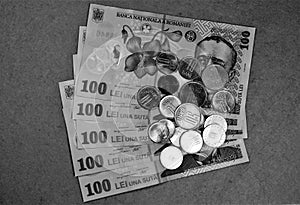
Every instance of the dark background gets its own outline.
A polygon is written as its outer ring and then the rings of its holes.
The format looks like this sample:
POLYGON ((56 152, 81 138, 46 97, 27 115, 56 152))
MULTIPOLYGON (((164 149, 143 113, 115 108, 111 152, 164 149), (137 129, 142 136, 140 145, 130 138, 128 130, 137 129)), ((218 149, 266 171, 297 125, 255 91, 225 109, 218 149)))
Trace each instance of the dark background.
MULTIPOLYGON (((250 163, 177 180, 160 185, 91 202, 90 204, 161 204, 244 203, 300 203, 299 144, 300 140, 299 107, 300 100, 299 33, 299 17, 300 5, 299 1, 259 1, 177 0, 119 0, 93 1, 100 4, 169 14, 252 26, 257 28, 246 107, 249 138, 246 143, 250 159, 250 163)), ((63 119, 58 86, 58 82, 72 79, 72 55, 77 50, 78 26, 86 24, 89 2, 70 0, 44 1, 31 1, 1 0, 0 5, 0 65, 1 87, 0 132, 1 136, 0 161, 0 203, 7 204, 81 204, 82 200, 77 180, 73 175, 65 125, 63 119)))

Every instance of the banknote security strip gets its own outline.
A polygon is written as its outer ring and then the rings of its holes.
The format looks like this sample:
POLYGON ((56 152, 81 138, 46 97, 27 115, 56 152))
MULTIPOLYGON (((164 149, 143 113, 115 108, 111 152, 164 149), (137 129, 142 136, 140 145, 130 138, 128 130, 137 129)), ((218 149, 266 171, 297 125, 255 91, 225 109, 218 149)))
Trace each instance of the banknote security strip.
POLYGON ((73 54, 73 66, 74 80, 60 82, 59 85, 74 174, 78 178, 82 196, 84 202, 159 184, 181 178, 247 162, 249 161, 244 141, 247 137, 247 128, 245 107, 255 33, 255 28, 147 12, 90 4, 87 26, 80 26, 79 30, 77 54, 73 54))

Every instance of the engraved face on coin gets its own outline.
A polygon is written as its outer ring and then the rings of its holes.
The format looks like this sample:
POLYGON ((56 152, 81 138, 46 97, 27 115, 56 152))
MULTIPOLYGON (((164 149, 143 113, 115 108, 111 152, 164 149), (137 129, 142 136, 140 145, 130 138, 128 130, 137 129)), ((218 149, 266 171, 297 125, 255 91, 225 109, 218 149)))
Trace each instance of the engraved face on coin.
POLYGON ((176 55, 174 53, 170 52, 159 52, 156 58, 156 64, 160 72, 164 73, 164 74, 168 75, 176 71, 177 69, 178 63, 178 59, 176 55))
POLYGON ((201 77, 204 84, 208 89, 215 91, 222 89, 228 81, 229 80, 228 75, 225 69, 221 66, 216 64, 214 64, 207 66, 203 71, 201 77))
POLYGON ((158 122, 161 123, 162 123, 166 125, 168 129, 169 133, 168 138, 172 137, 175 131, 175 124, 171 121, 167 119, 163 119, 158 122))
POLYGON ((228 91, 224 90, 216 92, 212 98, 212 107, 216 110, 223 113, 228 113, 232 111, 234 109, 235 105, 235 99, 233 95, 228 91))
POLYGON ((202 137, 200 133, 200 132, 193 130, 189 130, 185 132, 184 132, 180 138, 180 145, 182 149, 186 152, 190 154, 194 153, 199 152, 202 147, 203 143, 202 137))
POLYGON ((227 123, 224 117, 223 117, 219 115, 212 115, 210 116, 205 120, 204 127, 208 127, 206 126, 213 124, 217 124, 221 126, 224 130, 226 133, 227 129, 227 123))
POLYGON ((163 142, 161 141, 166 141, 169 137, 169 132, 168 128, 165 123, 155 122, 156 123, 152 123, 148 128, 148 135, 151 140, 156 143, 163 142))
POLYGON ((160 101, 161 95, 160 91, 155 87, 153 86, 144 86, 140 88, 137 93, 137 101, 140 106, 145 109, 150 110, 155 107, 158 106, 160 101))
POLYGON ((179 61, 178 68, 179 74, 184 78, 188 80, 191 80, 196 78, 200 76, 201 76, 201 70, 202 72, 199 61, 195 58, 188 56, 179 61))
POLYGON ((170 139, 171 142, 174 146, 179 147, 180 147, 180 141, 179 141, 182 134, 187 131, 187 130, 180 127, 177 127, 176 126, 175 131, 173 135, 170 139))
POLYGON ((226 134, 224 130, 220 125, 216 124, 211 124, 206 127, 203 132, 203 139, 205 143, 206 144, 211 147, 217 148, 224 144, 224 143, 226 139, 226 134))
POLYGON ((184 129, 194 129, 200 126, 201 120, 202 116, 203 117, 198 108, 195 104, 188 103, 184 103, 179 106, 178 107, 175 111, 175 120, 176 124, 184 129))
POLYGON ((174 118, 174 114, 176 109, 181 103, 181 102, 176 96, 172 95, 168 95, 161 99, 161 101, 159 103, 159 109, 162 115, 166 117, 167 118, 174 118))
POLYGON ((180 149, 176 147, 172 146, 169 146, 162 150, 162 151, 160 154, 160 161, 163 167, 164 167, 167 169, 172 170, 176 169, 182 164, 183 160, 183 155, 180 149))
POLYGON ((177 78, 172 75, 162 75, 158 80, 157 86, 160 91, 164 94, 169 95, 174 94, 179 88, 179 83, 177 79, 177 78))
POLYGON ((182 103, 191 103, 195 104, 200 107, 201 106, 206 102, 207 97, 207 93, 204 87, 201 83, 197 82, 188 82, 184 84, 180 89, 178 96, 182 103))

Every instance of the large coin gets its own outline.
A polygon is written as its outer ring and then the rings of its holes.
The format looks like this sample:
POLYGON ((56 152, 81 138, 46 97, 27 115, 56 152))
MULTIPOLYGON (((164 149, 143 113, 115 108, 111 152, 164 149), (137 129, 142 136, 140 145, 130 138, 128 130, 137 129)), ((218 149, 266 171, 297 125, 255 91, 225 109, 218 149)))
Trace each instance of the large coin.
POLYGON ((169 132, 168 128, 165 123, 155 122, 156 123, 152 123, 148 128, 148 136, 153 142, 158 143, 166 141, 169 137, 169 132))
POLYGON ((188 103, 184 103, 179 106, 178 107, 175 111, 175 120, 176 124, 184 129, 194 129, 199 127, 203 118, 203 116, 198 108, 195 104, 188 103))
POLYGON ((203 70, 202 75, 202 80, 204 84, 209 90, 213 90, 214 91, 222 89, 228 81, 229 80, 228 75, 224 67, 221 66, 216 64, 213 64, 208 66, 203 70))
POLYGON ((177 79, 177 78, 172 75, 162 75, 158 80, 157 86, 160 91, 164 94, 169 95, 174 94, 179 88, 179 83, 177 79))
POLYGON ((217 148, 224 144, 224 143, 226 139, 226 134, 224 130, 220 125, 216 124, 211 124, 206 127, 203 132, 203 137, 204 143, 211 147, 217 148))
POLYGON ((175 131, 175 124, 171 121, 167 119, 163 119, 158 122, 161 123, 162 123, 166 125, 168 129, 169 133, 168 138, 172 137, 175 131))
POLYGON ((168 95, 161 99, 160 103, 159 104, 159 109, 162 115, 166 117, 167 118, 174 118, 174 114, 176 109, 181 103, 181 102, 176 96, 172 95, 168 95))
POLYGON ((178 70, 179 74, 184 78, 190 80, 194 79, 200 76, 201 76, 201 69, 199 61, 195 58, 188 56, 179 61, 178 70))
POLYGON ((205 120, 204 127, 208 127, 206 126, 213 124, 217 124, 221 126, 224 130, 226 133, 227 129, 227 123, 224 117, 223 117, 219 115, 212 115, 210 116, 205 120))
POLYGON ((220 112, 221 112, 225 113, 230 112, 234 109, 235 105, 235 99, 234 97, 230 92, 225 90, 221 90, 214 94, 214 95, 212 99, 212 105, 214 109, 220 112))
POLYGON ((193 130, 187 130, 189 131, 184 132, 180 138, 180 145, 183 150, 188 153, 191 154, 198 152, 199 152, 202 147, 203 143, 202 137, 200 133, 200 132, 193 130))
POLYGON ((137 93, 137 101, 141 107, 145 109, 150 110, 153 108, 158 106, 160 101, 161 95, 160 91, 155 87, 153 86, 144 86, 140 88, 137 93))
POLYGON ((172 146, 169 146, 162 150, 162 151, 160 154, 160 161, 163 167, 164 167, 167 169, 172 170, 176 169, 182 164, 183 160, 183 155, 180 149, 176 147, 172 146))
POLYGON ((207 93, 204 87, 201 83, 197 82, 188 82, 184 84, 180 89, 178 96, 182 103, 191 103, 195 104, 200 107, 201 106, 206 102, 207 97, 207 93))
POLYGON ((156 64, 160 72, 164 73, 164 74, 168 75, 176 71, 177 69, 178 63, 178 59, 176 55, 174 53, 170 52, 159 52, 156 58, 156 64))

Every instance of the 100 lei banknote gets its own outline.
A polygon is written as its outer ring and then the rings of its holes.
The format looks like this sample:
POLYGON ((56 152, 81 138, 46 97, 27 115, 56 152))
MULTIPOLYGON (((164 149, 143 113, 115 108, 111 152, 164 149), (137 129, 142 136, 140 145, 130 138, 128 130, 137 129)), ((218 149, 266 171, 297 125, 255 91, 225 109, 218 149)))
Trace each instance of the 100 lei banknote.
POLYGON ((107 144, 108 147, 85 147, 79 148, 77 145, 77 138, 75 130, 76 121, 71 119, 72 98, 73 92, 70 88, 74 83, 72 79, 71 81, 60 82, 60 88, 63 107, 63 111, 67 127, 69 144, 71 151, 73 165, 75 174, 78 178, 82 195, 84 201, 88 201, 105 197, 130 191, 158 184, 172 180, 197 174, 239 164, 244 163, 249 161, 244 142, 242 139, 234 140, 228 140, 222 147, 215 149, 204 161, 202 157, 204 153, 189 154, 185 154, 181 166, 174 170, 167 170, 161 164, 159 158, 160 153, 168 144, 162 145, 156 144, 148 145, 115 147, 107 144))
MULTIPOLYGON (((82 97, 93 99, 99 102, 107 100, 122 103, 136 103, 134 97, 140 87, 147 84, 154 85, 173 94, 178 96, 182 87, 191 81, 199 81, 198 74, 210 64, 222 65, 226 71, 230 80, 226 82, 225 88, 234 96, 234 103, 230 102, 230 97, 223 93, 219 95, 221 99, 213 100, 212 95, 215 91, 211 89, 206 90, 204 104, 199 96, 190 96, 182 95, 182 99, 202 104, 208 114, 219 112, 211 108, 215 106, 224 109, 233 106, 229 113, 220 113, 227 118, 239 118, 231 129, 240 130, 246 126, 245 108, 246 94, 253 47, 254 33, 254 28, 183 18, 115 8, 96 5, 91 5, 85 43, 81 60, 82 65, 77 78, 74 112, 73 119, 95 120, 100 113, 92 112, 92 109, 97 111, 101 110, 101 103, 96 103, 87 107, 82 97), (160 55, 161 59, 153 51, 159 47, 160 53, 173 53, 180 65, 191 59, 197 59, 198 63, 195 70, 184 69, 173 72, 165 69, 164 61, 165 55, 160 55), (216 51, 211 49, 214 44, 218 45, 219 56, 212 56, 211 53, 216 51), (141 62, 132 65, 132 61, 137 60, 141 57, 144 65, 140 66, 141 62), (89 116, 82 112, 78 112, 79 109, 89 110, 89 116), (102 20, 98 19, 97 15, 103 13, 102 20), (135 52, 132 45, 137 45, 135 52)), ((205 74, 207 86, 214 89, 214 85, 210 84, 211 78, 205 74)), ((140 109, 133 112, 144 112, 140 109)), ((192 84, 198 86, 197 82, 192 84)), ((134 115, 126 115, 131 117, 134 115)))

